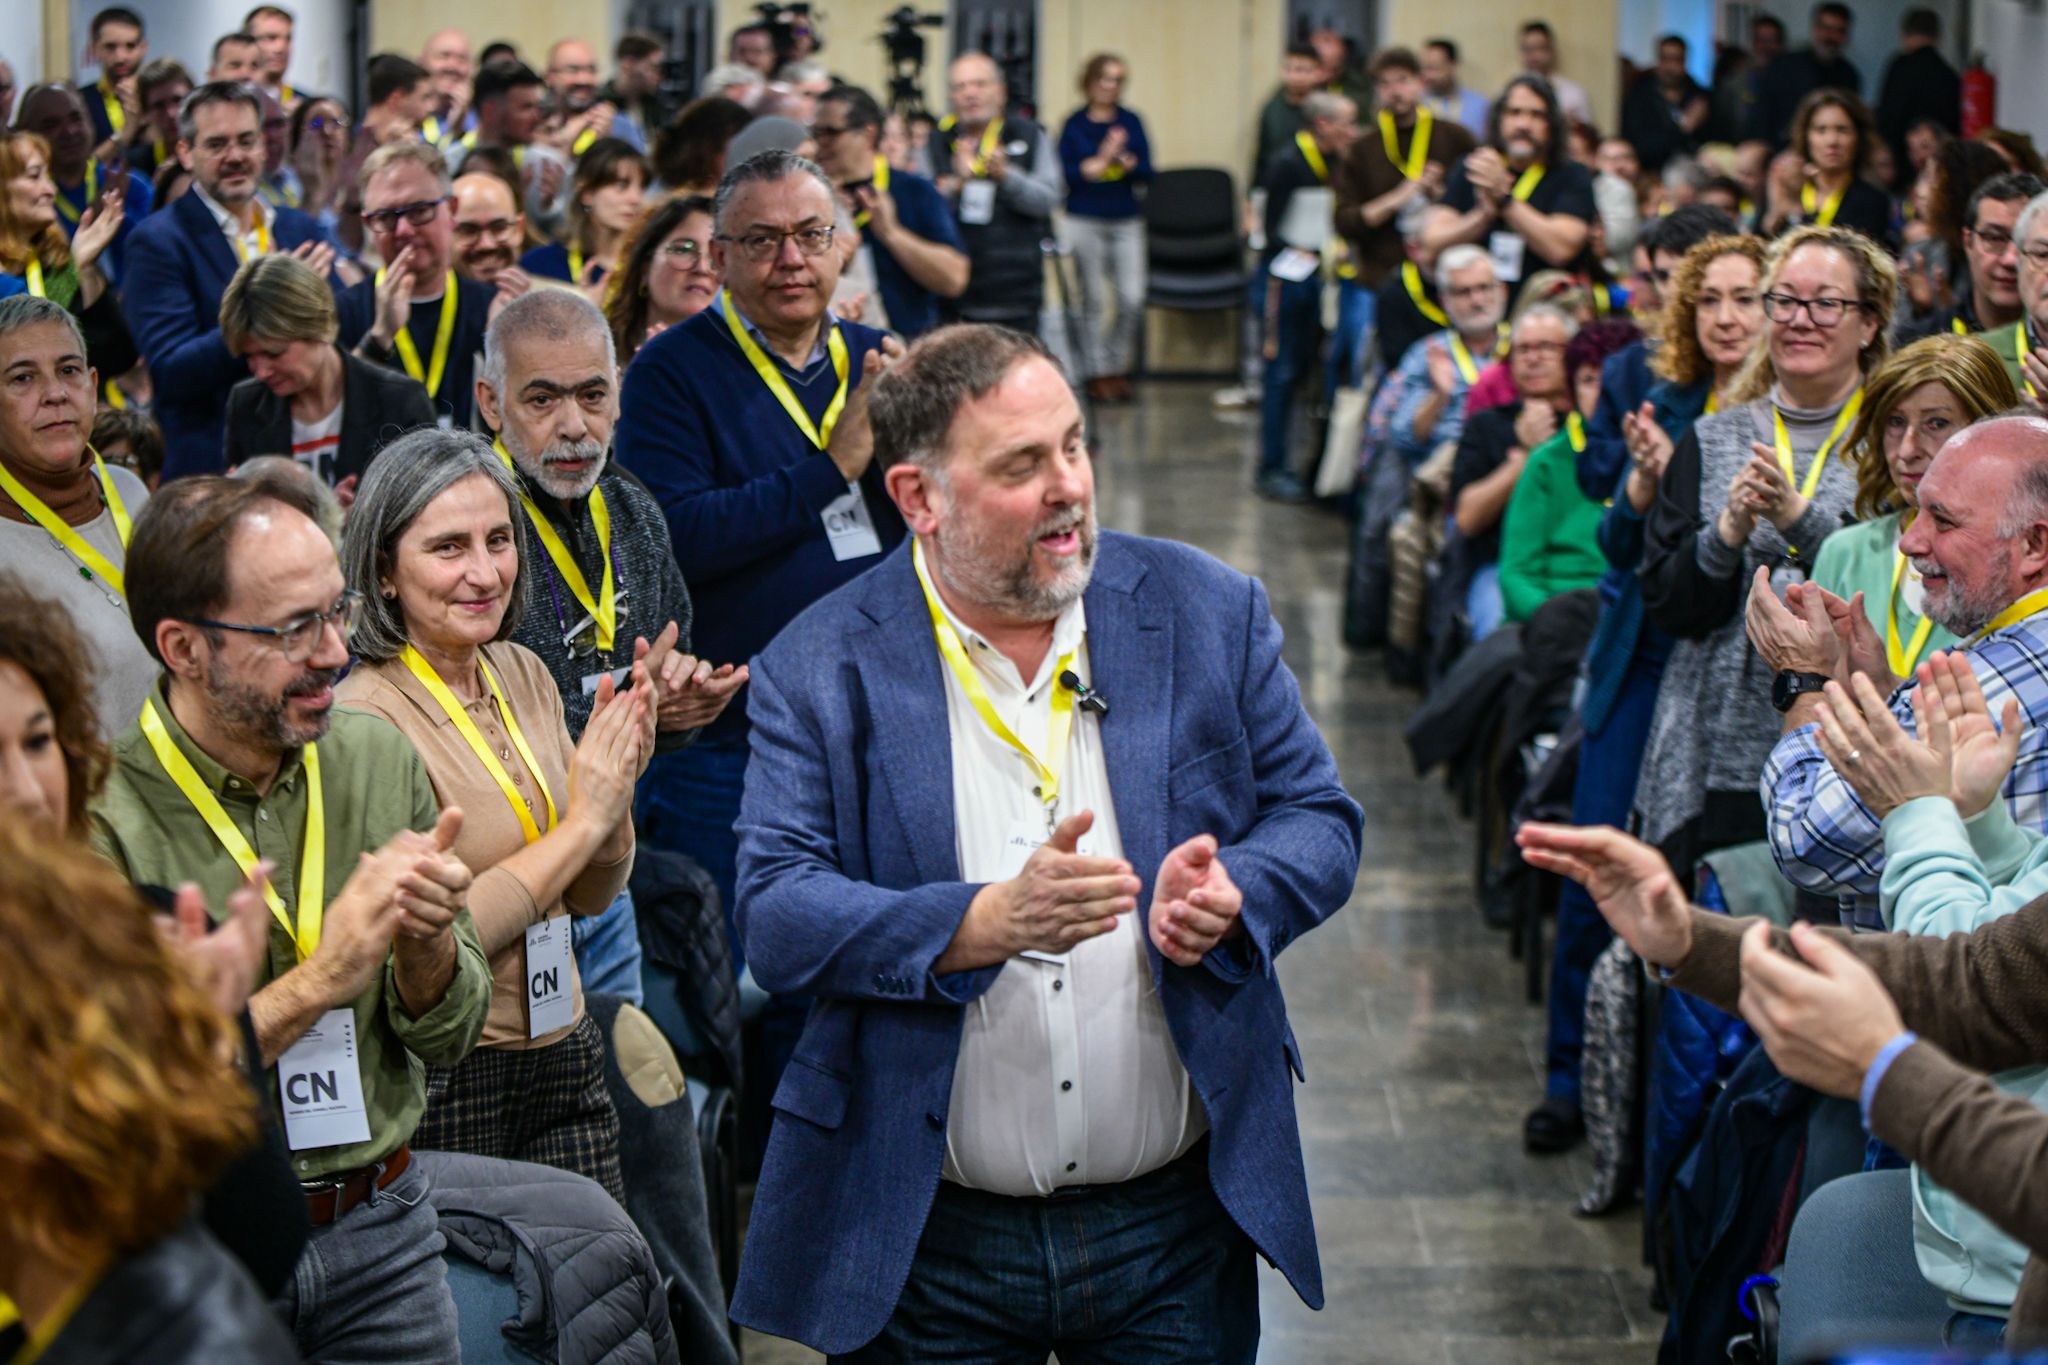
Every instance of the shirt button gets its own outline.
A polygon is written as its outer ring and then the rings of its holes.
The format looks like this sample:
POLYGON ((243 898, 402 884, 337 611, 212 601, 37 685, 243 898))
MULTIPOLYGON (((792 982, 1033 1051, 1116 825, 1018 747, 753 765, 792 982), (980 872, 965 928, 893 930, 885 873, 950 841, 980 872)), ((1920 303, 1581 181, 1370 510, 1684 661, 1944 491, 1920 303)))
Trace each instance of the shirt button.
POLYGON ((258 819, 267 822, 270 818, 267 810, 259 809, 258 814, 258 819))
POLYGON ((1063 980, 1055 978, 1052 984, 1052 988, 1056 991, 1063 990, 1063 980))
POLYGON ((299 1170, 303 1172, 310 1171, 311 1163, 309 1159, 301 1159, 297 1164, 299 1170))
POLYGON ((1073 1083, 1070 1080, 1061 1082, 1061 1090, 1064 1092, 1071 1091, 1073 1087, 1073 1083))
POLYGON ((1066 1164, 1065 1170, 1069 1173, 1076 1171, 1078 1163, 1070 1162, 1066 1164))

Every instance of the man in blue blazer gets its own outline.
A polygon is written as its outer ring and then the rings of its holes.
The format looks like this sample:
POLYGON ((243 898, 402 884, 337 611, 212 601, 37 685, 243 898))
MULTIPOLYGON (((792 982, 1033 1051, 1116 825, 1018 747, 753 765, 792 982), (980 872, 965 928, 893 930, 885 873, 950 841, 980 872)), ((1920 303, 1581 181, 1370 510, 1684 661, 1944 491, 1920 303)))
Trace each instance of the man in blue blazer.
POLYGON ((191 92, 180 109, 177 155, 193 176, 191 192, 144 220, 130 241, 122 293, 127 322, 151 369, 156 413, 166 441, 164 480, 223 469, 223 421, 229 390, 249 374, 247 363, 223 342, 218 316, 222 294, 244 259, 278 250, 297 255, 327 277, 335 258, 313 219, 295 209, 266 206, 256 195, 265 160, 261 104, 252 87, 236 82, 210 82, 191 92))
POLYGON ((971 324, 933 332, 876 382, 869 405, 877 457, 914 540, 798 616, 752 664, 752 751, 740 824, 738 919, 759 984, 816 1000, 781 1086, 734 1305, 734 1320, 853 1361, 1070 1359, 1252 1361, 1259 1336, 1254 1252, 1276 1265, 1311 1307, 1323 1298, 1288 1072, 1301 1070, 1273 965, 1279 951, 1345 904, 1357 873, 1362 821, 1280 655, 1281 638, 1259 583, 1184 545, 1096 532, 1091 467, 1073 394, 1037 339, 971 324))

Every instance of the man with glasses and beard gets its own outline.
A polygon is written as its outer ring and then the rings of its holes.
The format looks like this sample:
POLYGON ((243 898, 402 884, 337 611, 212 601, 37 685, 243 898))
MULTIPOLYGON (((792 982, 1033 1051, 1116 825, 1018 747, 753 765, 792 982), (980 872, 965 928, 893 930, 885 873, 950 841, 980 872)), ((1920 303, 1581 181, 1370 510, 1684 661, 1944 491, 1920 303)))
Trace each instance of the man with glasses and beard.
POLYGON ((457 176, 453 182, 454 208, 452 243, 454 267, 459 277, 496 288, 512 298, 525 294, 536 282, 516 265, 525 243, 526 219, 518 207, 513 187, 500 176, 482 171, 457 176))
MULTIPOLYGON (((1937 287, 1935 307, 1928 314, 1905 321, 1895 330, 1900 347, 1930 334, 1982 332, 2007 363, 2017 388, 2021 382, 2018 354, 2011 345, 2011 331, 2026 312, 2020 289, 2020 248, 2014 232, 2027 203, 2048 188, 2037 177, 2015 172, 1986 180, 1972 193, 1965 212, 1962 233, 1966 274, 1951 300, 1947 287, 1937 287)), ((1916 267, 1902 262, 1902 272, 1916 267)))
POLYGON ((1185 545, 1097 532, 1091 459, 1072 390, 1040 341, 1008 330, 968 324, 931 333, 874 387, 875 452, 914 541, 803 615, 754 661, 754 752, 740 824, 742 931, 760 984, 818 997, 780 1091, 732 1318, 855 1362, 932 1358, 1179 1357, 1196 1341, 1206 1361, 1250 1362, 1259 1338, 1255 1251, 1276 1265, 1312 1307, 1323 1295, 1287 1067, 1297 1059, 1273 967, 1276 954, 1345 904, 1359 862, 1361 816, 1303 705, 1260 584, 1185 545))
MULTIPOLYGON (((535 585, 528 609, 512 638, 538 655, 558 685, 570 738, 580 741, 600 678, 609 673, 623 687, 635 657, 636 639, 652 642, 645 658, 657 696, 656 753, 679 749, 719 715, 748 677, 745 666, 715 665, 691 655, 691 604, 660 507, 639 481, 610 463, 610 444, 618 412, 616 356, 609 327, 595 305, 574 291, 543 289, 507 303, 487 330, 483 370, 476 384, 477 410, 521 485, 523 507, 536 532, 535 585)), ((630 893, 623 891, 603 915, 572 920, 572 938, 585 991, 641 999, 640 954, 630 893)))
POLYGON ((462 812, 440 809, 421 759, 395 728, 368 716, 331 709, 361 602, 346 591, 333 544, 315 520, 319 508, 297 480, 205 476, 168 484, 136 520, 126 565, 134 631, 165 671, 137 720, 116 743, 107 789, 93 812, 95 846, 136 885, 196 884, 218 919, 246 877, 260 881, 272 912, 263 967, 248 1009, 312 1228, 295 1278, 275 1303, 305 1359, 454 1360, 459 1342, 430 1184, 407 1146, 425 1105, 425 1064, 454 1065, 470 1051, 484 1027, 492 980, 466 907, 471 873, 450 851, 462 812))

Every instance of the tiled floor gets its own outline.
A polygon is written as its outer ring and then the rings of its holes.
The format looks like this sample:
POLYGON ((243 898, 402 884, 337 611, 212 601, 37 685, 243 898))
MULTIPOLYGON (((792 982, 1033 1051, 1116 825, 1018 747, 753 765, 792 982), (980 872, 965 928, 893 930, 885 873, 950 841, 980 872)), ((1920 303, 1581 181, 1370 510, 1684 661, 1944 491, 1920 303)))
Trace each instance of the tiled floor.
MULTIPOLYGON (((1522 1001, 1520 968, 1481 921, 1470 897, 1471 833, 1438 783, 1413 777, 1400 731, 1414 698, 1385 684, 1375 659, 1346 651, 1339 630, 1346 553, 1344 520, 1323 511, 1266 505, 1246 493, 1256 425, 1250 415, 1215 415, 1205 385, 1149 384, 1138 403, 1098 414, 1099 506, 1105 526, 1188 541, 1261 578, 1287 635, 1287 658, 1367 820, 1363 865, 1351 905, 1280 961, 1290 1011, 1310 1080, 1296 1092, 1329 1303, 1320 1314, 1305 1309, 1275 1272, 1263 1271, 1264 1361, 1277 1365, 1552 1365, 1615 1365, 1652 1360, 1662 1321, 1647 1305, 1635 1215, 1585 1220, 1570 1211, 1591 1170, 1582 1154, 1538 1160, 1520 1150, 1520 1118, 1538 1096, 1542 1014, 1522 1001)), ((790 1365, 819 1358, 789 1343, 749 1336, 749 1365, 790 1365)))

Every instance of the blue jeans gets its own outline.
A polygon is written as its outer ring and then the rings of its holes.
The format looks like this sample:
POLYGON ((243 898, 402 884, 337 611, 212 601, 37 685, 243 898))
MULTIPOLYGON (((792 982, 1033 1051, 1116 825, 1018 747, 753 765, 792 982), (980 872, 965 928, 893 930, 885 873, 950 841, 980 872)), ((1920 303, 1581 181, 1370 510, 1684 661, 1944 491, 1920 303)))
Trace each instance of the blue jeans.
POLYGON ((343 1360, 370 1365, 404 1365, 460 1358, 457 1317, 442 1258, 445 1242, 431 1198, 430 1182, 417 1160, 387 1186, 331 1224, 314 1228, 288 1285, 272 1303, 307 1360, 343 1360))
MULTIPOLYGON (((1583 738, 1573 795, 1572 824, 1624 826, 1629 815, 1661 683, 1663 659, 1632 659, 1603 729, 1583 738)), ((1557 908, 1556 937, 1548 999, 1548 1039, 1546 1049, 1546 1096, 1580 1103, 1585 1004, 1591 969, 1612 938, 1611 932, 1587 891, 1567 878, 1557 908)))
POLYGON ((739 814, 749 750, 743 737, 702 742, 654 757, 636 793, 635 814, 639 837, 651 845, 679 852, 693 859, 711 876, 721 896, 736 973, 745 965, 735 919, 737 837, 734 826, 739 814))
POLYGON ((1156 1172, 1120 1184, 1063 1190, 1048 1198, 1009 1198, 940 1183, 904 1289, 882 1334, 860 1349, 832 1360, 850 1365, 943 1361, 1043 1365, 1051 1352, 1065 1365, 1247 1364, 1255 1359, 1259 1333, 1258 1291, 1252 1243, 1226 1213, 1211 1188, 1206 1139, 1187 1155, 1156 1172))
POLYGON ((1505 619, 1505 605, 1499 582, 1499 567, 1497 563, 1488 563, 1475 568, 1467 585, 1466 610, 1474 641, 1482 639, 1500 626, 1505 619))
POLYGON ((1261 399, 1262 444, 1259 471, 1262 476, 1286 472, 1290 466, 1288 441, 1296 388, 1314 368, 1321 336, 1320 321, 1321 282, 1317 276, 1301 281, 1272 280, 1279 290, 1274 353, 1265 366, 1261 399))
POLYGON ((1353 280, 1339 281, 1339 306, 1336 330, 1332 339, 1325 386, 1325 402, 1332 401, 1339 386, 1357 386, 1370 363, 1370 345, 1376 325, 1377 293, 1353 280))
POLYGON ((640 1006, 645 1000, 641 973, 642 951, 637 935, 637 922, 630 890, 622 889, 612 905, 598 916, 571 918, 572 945, 584 993, 616 995, 640 1006))

